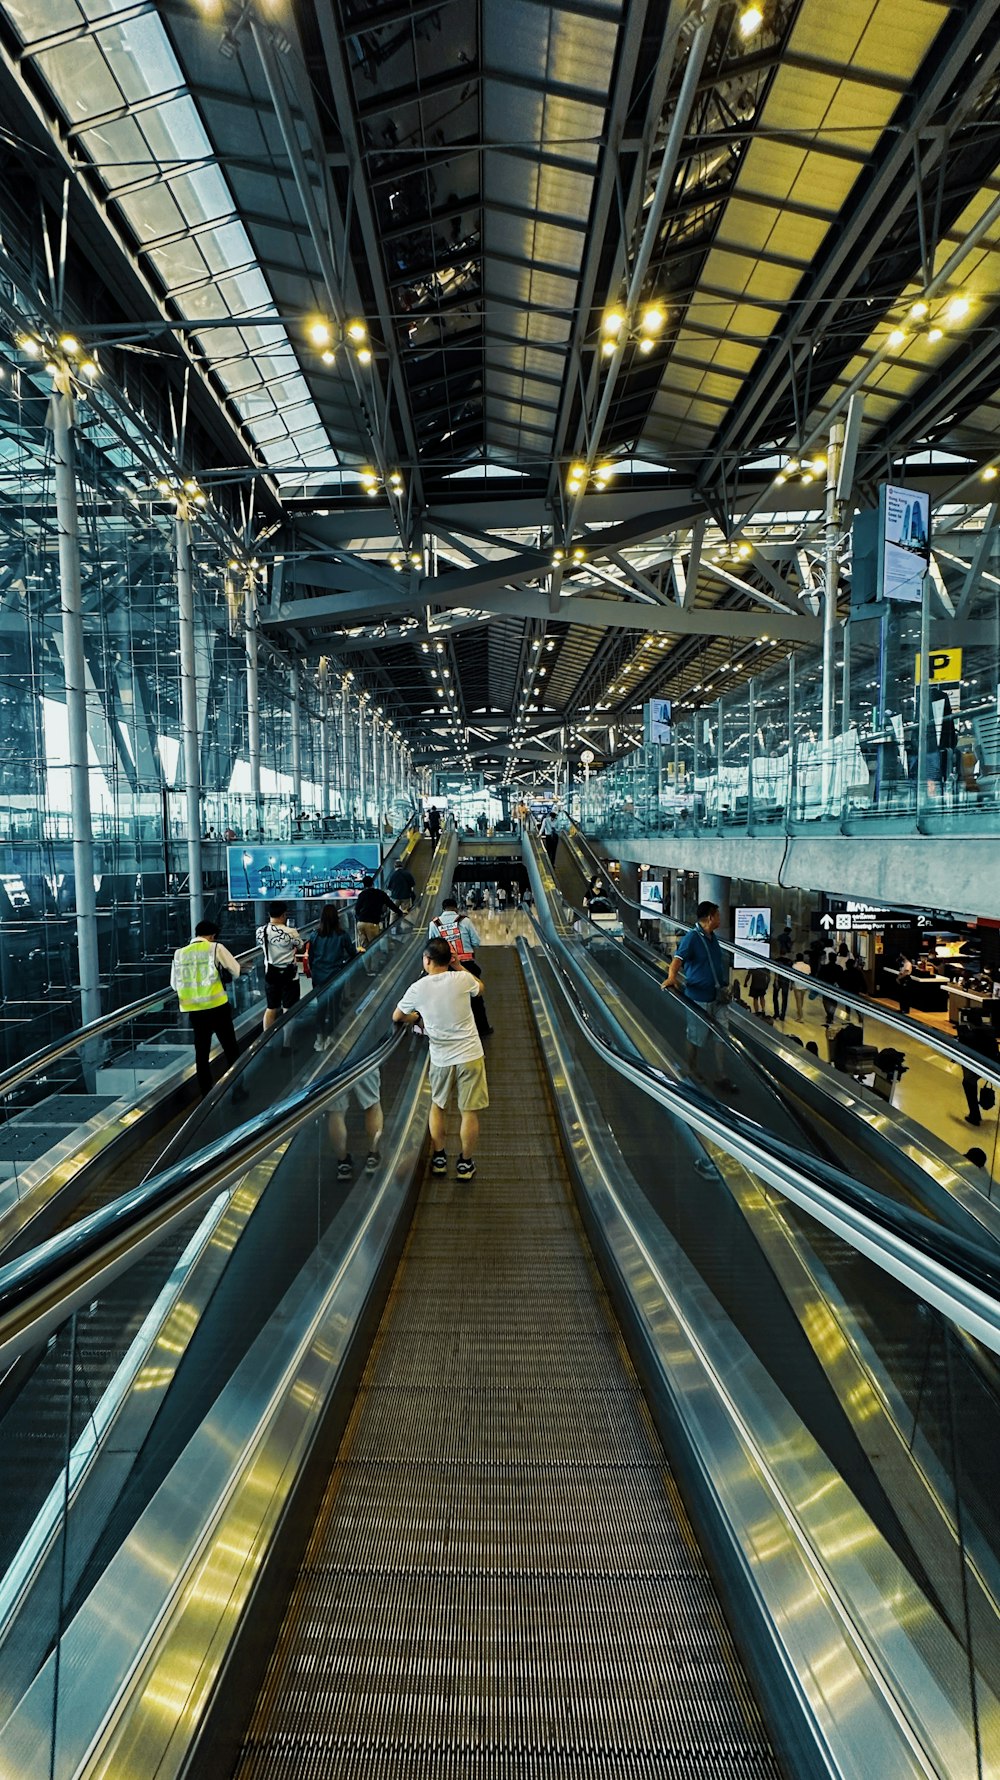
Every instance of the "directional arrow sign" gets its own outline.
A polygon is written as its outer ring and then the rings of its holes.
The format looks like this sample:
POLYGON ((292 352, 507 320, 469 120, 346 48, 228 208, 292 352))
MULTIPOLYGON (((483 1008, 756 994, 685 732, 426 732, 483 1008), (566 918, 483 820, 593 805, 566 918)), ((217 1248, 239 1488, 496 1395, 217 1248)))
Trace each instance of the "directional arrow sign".
POLYGON ((827 913, 820 917, 820 924, 823 928, 828 929, 832 928, 835 924, 833 916, 827 913))

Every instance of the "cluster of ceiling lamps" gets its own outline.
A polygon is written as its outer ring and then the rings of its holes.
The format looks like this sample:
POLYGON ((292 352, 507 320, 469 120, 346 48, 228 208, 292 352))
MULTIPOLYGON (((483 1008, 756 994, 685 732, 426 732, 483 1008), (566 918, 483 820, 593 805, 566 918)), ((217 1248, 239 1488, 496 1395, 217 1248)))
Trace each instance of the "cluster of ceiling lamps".
POLYGON ((617 466, 614 462, 608 461, 593 466, 582 462, 576 462, 570 465, 567 474, 566 492, 571 496, 578 496, 586 489, 588 481, 595 491, 602 492, 606 489, 611 478, 615 473, 617 466))
POLYGON ((404 490, 404 484, 402 474, 398 469, 390 471, 384 479, 375 469, 364 465, 359 472, 362 485, 370 498, 376 497, 381 487, 391 497, 401 501, 404 490))
MULTIPOLYGON (((541 659, 543 651, 543 642, 541 638, 534 638, 531 644, 529 657, 525 667, 525 679, 517 709, 511 737, 512 746, 517 747, 524 741, 528 718, 538 713, 544 690, 538 683, 546 677, 548 669, 541 659)), ((555 649, 555 642, 551 639, 544 643, 544 652, 549 653, 555 649)), ((509 780, 512 764, 509 760, 505 777, 509 780)))
POLYGON ((408 564, 417 570, 423 566, 423 556, 419 550, 413 550, 407 553, 395 551, 390 554, 389 561, 392 568, 397 572, 402 572, 408 564))
POLYGON ((16 341, 18 349, 29 359, 44 361, 44 369, 53 376, 62 368, 78 374, 88 382, 93 381, 100 372, 96 354, 85 351, 79 339, 70 333, 50 337, 37 333, 23 333, 16 341))
POLYGON ((371 365, 373 356, 367 326, 362 319, 349 319, 341 328, 320 317, 314 317, 306 323, 307 336, 312 346, 319 351, 322 362, 327 365, 333 365, 338 347, 343 346, 352 351, 358 364, 365 368, 371 365))
POLYGON ((631 341, 646 356, 652 352, 666 325, 667 317, 666 310, 659 302, 651 301, 644 305, 635 317, 630 316, 623 307, 613 307, 605 312, 601 322, 602 354, 609 358, 631 341))
POLYGON ((947 330, 963 325, 970 317, 972 306, 971 299, 962 292, 948 298, 942 310, 932 317, 929 302, 921 297, 911 304, 904 322, 893 325, 885 342, 890 351, 899 351, 913 339, 922 336, 931 344, 935 344, 943 338, 947 330))
POLYGON ((586 550, 581 546, 576 546, 571 549, 565 549, 559 546, 553 550, 551 561, 554 568, 567 563, 581 565, 586 559, 586 550))

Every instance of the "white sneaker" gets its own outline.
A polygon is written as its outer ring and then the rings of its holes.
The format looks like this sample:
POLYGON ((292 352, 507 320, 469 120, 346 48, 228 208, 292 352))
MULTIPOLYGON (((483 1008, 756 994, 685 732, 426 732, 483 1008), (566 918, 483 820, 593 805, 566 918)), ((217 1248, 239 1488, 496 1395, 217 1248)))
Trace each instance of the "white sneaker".
POLYGON ((323 1035, 317 1035, 313 1045, 314 1052, 319 1053, 323 1052, 326 1047, 326 1042, 322 1036, 323 1035))

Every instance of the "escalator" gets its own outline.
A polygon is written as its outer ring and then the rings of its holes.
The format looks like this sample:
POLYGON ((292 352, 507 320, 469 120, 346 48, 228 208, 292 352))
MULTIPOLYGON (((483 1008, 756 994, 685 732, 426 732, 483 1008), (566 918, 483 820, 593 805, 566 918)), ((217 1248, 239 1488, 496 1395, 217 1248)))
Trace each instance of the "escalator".
POLYGON ((522 1749, 528 1774, 532 1760, 565 1760, 564 1772, 609 1772, 627 1756, 634 1773, 683 1749, 690 1771, 775 1776, 779 1770, 683 1510, 577 1216, 515 952, 493 947, 482 953, 493 1021, 503 1040, 489 1050, 490 1093, 475 1183, 426 1178, 400 1265, 236 1769, 241 1780, 488 1771, 475 1751, 522 1749))
MULTIPOLYGON (((726 1069, 734 1084, 734 1106, 762 1126, 821 1159, 843 1166, 878 1192, 896 1196, 942 1222, 992 1243, 1000 1243, 1000 1217, 964 1160, 893 1109, 873 1105, 858 1093, 855 1083, 811 1058, 740 1008, 731 1009, 726 1069)), ((627 927, 617 943, 590 930, 586 953, 642 1027, 685 1075, 685 1009, 677 996, 662 994, 663 959, 628 930, 638 911, 613 889, 627 927)), ((559 893, 571 908, 579 908, 588 865, 596 861, 577 838, 560 841, 553 877, 559 893)))
MULTIPOLYGON (((290 1014, 277 1038, 260 1034, 263 994, 256 949, 242 955, 243 972, 233 989, 237 1029, 244 1050, 234 1073, 227 1073, 203 1103, 197 1099, 187 1018, 179 1014, 173 992, 147 997, 133 1010, 123 1009, 102 1024, 98 1041, 85 1030, 39 1056, 33 1068, 10 1070, 0 1080, 0 1143, 22 1127, 45 1145, 62 1140, 48 1167, 31 1164, 30 1142, 20 1144, 30 1163, 6 1206, 2 1201, 3 1173, 0 1160, 0 1251, 10 1258, 125 1194, 158 1169, 241 1123, 299 1083, 309 1071, 315 1006, 307 996, 290 1014), (134 1074, 129 1087, 129 1066, 134 1058, 146 1064, 134 1074)), ((431 870, 433 849, 427 840, 403 831, 387 855, 384 869, 404 858, 414 876, 419 904, 431 870)))
MULTIPOLYGON (((491 1096, 473 1184, 447 1178, 426 1174, 424 1056, 411 1036, 382 1056, 386 1132, 382 1174, 340 1188, 331 1172, 325 1109, 342 1076, 303 1092, 298 1112, 275 1111, 238 1167, 202 1251, 217 1250, 203 1308, 194 1258, 170 1318, 148 1336, 98 1466, 51 1487, 52 1536, 44 1554, 4 1549, 0 1593, 0 1773, 70 1775, 495 1775, 962 1775, 988 1771, 1000 1745, 997 1530, 954 1451, 954 1505, 917 1551, 850 1430, 867 1409, 844 1388, 817 1303, 813 1330, 758 1354, 706 1283, 706 1254, 778 1329, 781 1316, 748 1268, 739 1217, 719 1224, 670 1109, 674 1092, 626 1062, 614 1067, 572 1025, 545 955, 489 947, 482 954, 496 1036, 486 1048, 491 1096), (839 1470, 813 1430, 839 1414, 839 1470), (790 1401, 794 1373, 812 1364, 799 1408, 790 1401)), ((68 1430, 49 1404, 49 1428, 73 1455, 102 1411, 78 1367, 80 1327, 118 1287, 75 1288, 78 1310, 53 1337, 69 1346, 68 1430)), ((962 1407, 933 1364, 910 1432, 914 1458, 930 1463, 946 1410, 962 1407)), ((951 1265, 967 1265, 1000 1340, 1000 1280, 943 1235, 938 1285, 951 1265)), ((741 1146, 695 1102, 676 1097, 721 1145, 741 1146)), ((896 1257, 927 1230, 900 1217, 893 1227, 896 1257)), ((0 1279, 0 1353, 8 1352, 9 1282, 0 1279)), ((921 1352, 943 1316, 915 1316, 921 1352)), ((762 1182, 781 1177, 761 1150, 762 1182)))

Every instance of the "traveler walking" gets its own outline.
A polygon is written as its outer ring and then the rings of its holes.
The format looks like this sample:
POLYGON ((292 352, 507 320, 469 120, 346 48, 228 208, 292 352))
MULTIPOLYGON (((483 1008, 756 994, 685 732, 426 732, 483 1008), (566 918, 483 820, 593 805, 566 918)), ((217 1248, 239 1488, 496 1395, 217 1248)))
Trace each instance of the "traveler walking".
POLYGON ((550 864, 554 866, 555 858, 558 847, 559 838, 552 811, 547 809, 540 820, 539 829, 550 864))
POLYGON ((688 1068, 694 1076, 701 1075, 700 1054, 706 1043, 711 1043, 716 1058, 716 1086, 733 1091, 737 1086, 726 1073, 724 1036, 728 1028, 728 1003, 727 968, 716 935, 721 919, 718 904, 705 900, 697 906, 695 926, 682 937, 661 988, 677 988, 683 972, 682 996, 688 1007, 686 1026, 688 1068))
POLYGON ((743 985, 748 991, 752 1004, 754 1014, 762 1018, 766 1018, 766 992, 771 979, 769 971, 761 966, 748 969, 743 985))
MULTIPOLYGON (((981 1010, 971 1009, 959 1030, 959 1041, 968 1049, 995 1066, 1000 1064, 1000 1050, 992 1027, 987 1025, 981 1010)), ((995 1104, 995 1090, 990 1083, 980 1089, 980 1080, 974 1072, 963 1067, 962 1084, 967 1106, 966 1122, 978 1127, 982 1122, 982 1109, 991 1110, 995 1104)))
MULTIPOLYGON (((459 916, 456 898, 452 895, 443 900, 441 914, 432 918, 428 928, 428 938, 445 940, 456 962, 466 968, 477 978, 481 979, 482 971, 475 958, 475 951, 481 942, 477 930, 467 915, 459 916)), ((480 1037, 491 1036, 494 1031, 488 1020, 483 990, 472 1004, 473 1017, 480 1037)))
POLYGON ((339 909, 335 903, 328 902, 323 905, 316 934, 309 939, 306 952, 314 993, 318 1000, 317 1029, 314 1048, 318 1053, 333 1043, 331 1026, 339 1016, 339 996, 333 992, 325 993, 333 982, 358 954, 343 929, 339 909))
POLYGON ((436 847, 441 832, 441 813, 437 806, 431 806, 426 813, 425 822, 425 828, 431 840, 432 846, 436 847))
POLYGON ((234 1028, 232 1009, 220 971, 234 979, 240 976, 240 964, 218 940, 220 929, 217 922, 207 919, 198 922, 192 943, 174 952, 169 984, 177 992, 180 1009, 188 1014, 193 1036, 197 1080, 203 1099, 212 1087, 210 1057, 213 1037, 217 1037, 230 1067, 237 1061, 240 1051, 234 1028))
POLYGON ((389 896, 396 899, 404 912, 408 912, 412 906, 416 893, 416 883, 412 872, 404 864, 400 863, 395 866, 386 884, 386 889, 389 896))
POLYGON ((380 1070, 376 1067, 368 1071, 341 1095, 336 1096, 328 1105, 328 1127, 331 1140, 337 1156, 337 1176, 340 1181, 352 1179, 354 1163, 348 1146, 347 1115, 352 1098, 363 1114, 368 1151, 364 1165, 366 1174, 374 1174, 381 1159, 379 1147, 383 1128, 380 1070))
MULTIPOLYGON (((256 940, 264 955, 266 1006, 263 1024, 265 1032, 272 1027, 283 1012, 295 1006, 301 997, 297 966, 305 951, 305 943, 297 930, 288 924, 288 904, 283 901, 274 901, 268 905, 268 922, 257 929, 256 940)), ((283 1049, 291 1048, 286 1035, 283 1049)))
POLYGON ((380 938, 386 909, 392 909, 398 917, 405 919, 404 911, 385 891, 375 886, 373 876, 366 874, 362 880, 362 888, 355 902, 356 931, 359 950, 366 951, 380 938))
MULTIPOLYGON (((812 972, 811 967, 802 952, 797 952, 792 968, 803 977, 811 976, 812 972)), ((796 985, 792 988, 795 1002, 795 1016, 800 1022, 803 1018, 803 1007, 806 990, 796 985)))
POLYGON ((478 979, 454 957, 446 939, 431 938, 424 947, 423 962, 426 975, 407 988, 392 1016, 395 1023, 421 1024, 429 1040, 431 1104, 428 1127, 433 1151, 430 1171, 444 1176, 448 1163, 445 1145, 447 1109, 455 1094, 460 1116, 460 1153, 456 1166, 456 1178, 470 1181, 476 1174, 474 1154, 479 1134, 479 1114, 489 1103, 484 1054, 471 1009, 482 992, 478 979))

